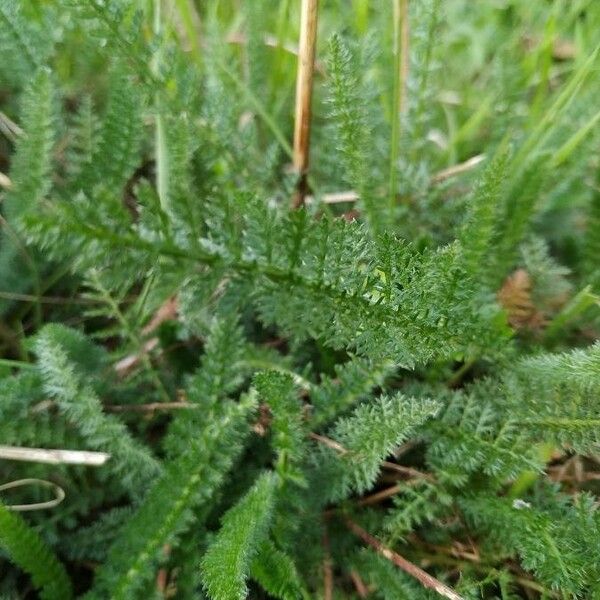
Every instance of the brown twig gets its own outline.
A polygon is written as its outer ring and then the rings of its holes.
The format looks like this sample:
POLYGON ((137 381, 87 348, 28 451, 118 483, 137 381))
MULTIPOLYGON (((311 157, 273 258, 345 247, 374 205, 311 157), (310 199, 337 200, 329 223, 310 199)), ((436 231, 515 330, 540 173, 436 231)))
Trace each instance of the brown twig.
POLYGON ((408 486, 415 485, 424 478, 428 478, 431 477, 425 474, 419 474, 421 475, 404 481, 400 484, 396 484, 373 494, 364 497, 357 501, 358 506, 369 506, 380 502, 399 493, 408 486))
POLYGON ((348 450, 343 446, 334 440, 325 436, 313 432, 309 432, 309 437, 314 440, 342 454, 348 453, 348 450))
POLYGON ((455 541, 450 547, 430 544, 421 540, 416 536, 411 536, 410 541, 414 544, 429 550, 469 561, 469 562, 480 563, 481 559, 478 548, 471 541, 471 551, 465 549, 464 545, 457 541, 455 541))
MULTIPOLYGON (((387 469, 396 471, 411 477, 427 479, 433 479, 431 475, 422 472, 416 469, 387 461, 383 461, 382 466, 387 469)), ((332 439, 314 432, 310 432, 308 437, 338 452, 343 455, 349 453, 348 449, 336 441, 332 439)))
POLYGON ((145 336, 154 332, 162 324, 167 321, 174 320, 177 318, 178 312, 178 301, 176 296, 172 296, 163 303, 156 312, 149 323, 142 329, 142 334, 145 336))
MULTIPOLYGON (((403 486, 413 484, 420 480, 426 479, 433 480, 433 477, 416 469, 387 461, 382 461, 382 467, 386 469, 401 473, 413 478, 411 480, 405 481, 401 484, 397 484, 368 496, 364 497, 357 501, 358 506, 363 506, 375 504, 400 492, 403 488, 403 486)), ((308 434, 310 438, 324 445, 337 452, 341 455, 345 455, 349 452, 345 447, 334 440, 325 436, 312 432, 308 434)), ((325 513, 329 515, 334 513, 325 513)))
POLYGON ((465 161, 442 170, 432 176, 431 181, 434 184, 438 184, 450 178, 469 171, 477 166, 485 160, 486 156, 483 154, 479 154, 465 161))
POLYGON ((385 558, 390 561, 409 575, 415 578, 426 588, 431 589, 443 596, 452 600, 464 600, 460 595, 437 579, 426 572, 386 546, 376 538, 370 534, 352 520, 348 518, 345 523, 351 531, 385 558))
POLYGON ((154 337, 144 343, 140 352, 129 355, 120 360, 114 365, 114 369, 119 377, 125 377, 136 367, 137 367, 144 358, 147 355, 159 345, 159 337, 154 337))
POLYGON ((358 596, 361 598, 367 598, 369 594, 369 590, 358 573, 354 570, 350 571, 350 576, 357 592, 358 596))
MULTIPOLYGON (((167 593, 169 581, 169 571, 165 568, 161 568, 158 572, 156 578, 156 588, 160 595, 164 598, 168 597, 167 593)), ((168 558, 171 554, 171 549, 172 549, 170 544, 165 544, 163 547, 163 557, 168 558)))
POLYGON ((392 470, 401 473, 410 477, 421 479, 425 479, 433 481, 433 476, 427 473, 424 473, 414 468, 387 461, 383 461, 382 465, 385 469, 392 470))
POLYGON ((418 444, 418 440, 411 440, 404 443, 395 450, 393 454, 396 459, 398 459, 405 454, 414 448, 418 444))
POLYGON ((296 96, 294 143, 293 160, 294 167, 299 177, 297 190, 293 200, 293 207, 297 208, 303 205, 307 189, 307 183, 306 178, 309 162, 310 131, 312 96, 315 65, 318 13, 318 0, 302 0, 301 24, 296 96))
MULTIPOLYGON (((153 337, 145 342, 140 352, 129 355, 120 360, 114 365, 114 369, 120 377, 125 377, 136 367, 137 367, 144 358, 147 355, 159 345, 159 337, 153 337)), ((160 325, 167 321, 176 319, 178 314, 178 302, 176 296, 172 296, 163 303, 156 312, 149 323, 143 328, 141 332, 143 336, 147 336, 154 332, 160 325)))
MULTIPOLYGON (((470 567, 477 570, 482 573, 489 574, 491 567, 474 560, 466 558, 468 557, 458 558, 449 554, 428 556, 423 558, 430 564, 445 566, 452 566, 460 573, 464 568, 464 559, 467 559, 470 567)), ((506 565, 511 572, 511 576, 514 581, 523 587, 539 592, 543 597, 554 598, 559 598, 559 593, 548 589, 536 582, 524 576, 524 572, 520 566, 510 562, 506 565)))
POLYGON ((358 506, 367 506, 379 503, 379 502, 397 494, 403 489, 403 485, 399 484, 395 485, 365 497, 361 498, 358 502, 358 506))
POLYGON ((333 572, 328 531, 326 523, 324 523, 322 542, 324 555, 323 562, 324 592, 324 600, 333 600, 333 572))
MULTIPOLYGON (((584 482, 600 480, 600 473, 589 469, 580 455, 576 455, 571 457, 561 464, 547 467, 547 472, 550 479, 556 482, 564 483, 568 483, 576 486, 584 482)), ((599 458, 592 456, 585 457, 597 464, 599 458)))

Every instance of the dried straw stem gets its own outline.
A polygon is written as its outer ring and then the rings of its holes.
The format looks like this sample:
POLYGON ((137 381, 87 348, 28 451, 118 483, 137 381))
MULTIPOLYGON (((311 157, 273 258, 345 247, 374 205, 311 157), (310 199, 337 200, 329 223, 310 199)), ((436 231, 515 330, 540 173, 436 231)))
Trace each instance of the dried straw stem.
POLYGON ((5 189, 7 190, 11 189, 12 185, 10 178, 6 175, 4 173, 0 172, 0 187, 5 189))
POLYGON ((390 561, 405 572, 419 581, 425 588, 432 589, 440 595, 451 600, 464 600, 460 595, 437 579, 389 548, 350 519, 346 519, 346 524, 351 531, 385 558, 390 561))
POLYGON ((63 501, 66 496, 64 489, 55 483, 50 481, 34 478, 27 478, 14 481, 0 485, 0 492, 6 491, 12 489, 30 486, 37 486, 51 489, 54 493, 54 498, 44 502, 38 502, 27 504, 5 504, 4 506, 9 510, 17 512, 28 512, 47 509, 56 507, 63 501))
POLYGON ((101 466, 110 458, 110 454, 99 452, 82 451, 59 449, 52 449, 30 448, 7 446, 0 446, 0 459, 15 460, 20 461, 50 464, 73 464, 91 466, 101 466))
POLYGON ((293 200, 293 207, 296 208, 303 205, 307 189, 306 178, 309 162, 310 131, 313 83, 314 79, 318 16, 318 0, 302 0, 300 40, 296 94, 295 125, 294 137, 293 160, 294 167, 299 177, 298 188, 293 200))

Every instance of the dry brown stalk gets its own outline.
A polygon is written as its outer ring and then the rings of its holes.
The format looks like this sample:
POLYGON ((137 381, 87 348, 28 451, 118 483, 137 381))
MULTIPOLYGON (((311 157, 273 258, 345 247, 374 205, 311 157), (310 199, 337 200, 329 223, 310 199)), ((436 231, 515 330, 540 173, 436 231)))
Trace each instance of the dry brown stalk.
POLYGON ((370 495, 364 497, 357 501, 357 505, 362 506, 369 506, 380 502, 399 493, 408 486, 415 485, 424 478, 429 478, 430 476, 423 474, 420 475, 411 479, 405 480, 400 484, 395 484, 392 486, 370 495))
POLYGON ((404 443, 400 446, 394 451, 394 456, 396 460, 411 450, 419 443, 415 440, 411 440, 404 443))
POLYGON ((150 322, 142 330, 142 334, 145 336, 154 332, 163 323, 167 321, 176 319, 178 312, 178 302, 176 296, 172 296, 164 302, 154 315, 150 322))
POLYGON ((422 479, 433 480, 433 478, 430 474, 424 473, 416 469, 388 461, 384 461, 382 465, 385 469, 392 470, 401 473, 410 477, 422 479))
POLYGON ((119 377, 125 377, 140 363, 144 355, 147 355, 159 345, 159 337, 154 337, 144 343, 143 347, 139 353, 129 355, 120 360, 114 365, 114 369, 119 377))
POLYGON ((323 562, 324 590, 324 600, 333 600, 333 590, 334 586, 333 579, 333 568, 330 550, 329 536, 326 523, 324 523, 322 542, 324 555, 323 562))
POLYGON ((518 269, 506 279, 497 295, 498 300, 501 306, 507 311, 509 324, 516 330, 540 330, 544 325, 546 320, 543 314, 538 310, 533 301, 532 294, 532 283, 531 278, 527 271, 523 269, 518 269))
POLYGON ((386 546, 376 538, 370 534, 352 520, 348 518, 345 523, 351 531, 385 558, 390 561, 405 572, 419 581, 425 588, 432 589, 440 595, 453 600, 464 600, 460 595, 440 581, 386 546))
POLYGON ((480 563, 481 559, 478 548, 476 546, 472 541, 470 544, 470 548, 455 540, 450 546, 443 546, 426 543, 419 539, 415 536, 411 536, 409 541, 429 550, 469 561, 469 562, 480 563))
MULTIPOLYGON (((168 595, 169 579, 169 571, 165 568, 161 568, 158 572, 156 578, 156 587, 161 597, 165 598, 169 597, 168 595)), ((162 549, 164 558, 168 558, 171 554, 172 548, 170 544, 165 544, 162 549)))
POLYGON ((369 506, 374 504, 378 504, 379 502, 397 494, 403 489, 403 485, 397 484, 390 487, 365 497, 362 498, 356 503, 360 506, 369 506))
POLYGON ((332 449, 337 451, 341 454, 345 454, 349 451, 340 444, 334 440, 325 436, 312 432, 308 434, 310 438, 332 449))
POLYGON ((299 178, 298 188, 293 200, 293 207, 296 208, 303 205, 307 189, 306 178, 309 162, 310 131, 313 83, 314 79, 318 19, 318 0, 302 0, 298 70, 297 79, 293 163, 299 178))
MULTIPOLYGON (((408 476, 413 477, 427 479, 432 479, 431 475, 422 472, 410 467, 408 467, 387 461, 383 461, 382 466, 387 469, 402 473, 408 476)), ((336 451, 343 455, 349 452, 344 446, 332 439, 322 435, 312 432, 308 434, 310 438, 336 451)))
MULTIPOLYGON (((149 323, 142 330, 142 335, 147 336, 154 332, 161 324, 167 321, 176 319, 178 312, 178 302, 176 296, 172 296, 165 301, 158 309, 149 323)), ((145 342, 140 352, 126 356, 114 365, 114 369, 121 378, 127 375, 141 362, 144 355, 148 354, 159 345, 159 341, 158 337, 153 337, 145 342)))
POLYGON ((486 156, 483 154, 479 154, 465 161, 442 170, 436 173, 431 179, 432 183, 437 184, 458 175, 469 171, 477 166, 485 160, 486 156))
POLYGON ((358 573, 354 570, 350 571, 350 576, 357 592, 357 593, 360 598, 367 598, 369 595, 369 591, 367 587, 358 573))

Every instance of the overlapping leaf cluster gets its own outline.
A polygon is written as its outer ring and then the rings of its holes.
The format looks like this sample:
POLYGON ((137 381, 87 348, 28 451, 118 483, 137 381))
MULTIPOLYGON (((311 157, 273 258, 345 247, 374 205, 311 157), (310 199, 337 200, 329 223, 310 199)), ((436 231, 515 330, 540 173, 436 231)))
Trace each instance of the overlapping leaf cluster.
MULTIPOLYGON (((338 597, 431 598, 430 592, 387 560, 397 551, 467 598, 512 598, 515 592, 590 598, 600 595, 596 459, 600 442, 600 366, 597 251, 600 241, 598 189, 582 190, 582 180, 598 181, 593 129, 577 117, 594 118, 597 7, 565 10, 564 34, 577 30, 580 55, 561 69, 550 69, 556 14, 546 25, 544 43, 518 65, 509 62, 521 51, 503 8, 480 8, 510 40, 485 64, 499 79, 483 82, 487 100, 473 99, 482 84, 467 77, 482 70, 478 53, 460 50, 461 28, 473 26, 459 8, 434 1, 412 8, 414 53, 406 86, 411 99, 391 151, 387 136, 397 105, 396 92, 372 90, 398 62, 392 41, 378 35, 362 44, 332 36, 317 87, 314 156, 328 155, 311 170, 312 197, 300 211, 288 208, 295 181, 288 168, 290 81, 286 77, 287 2, 272 12, 268 0, 243 10, 244 35, 230 37, 223 24, 234 18, 226 1, 193 11, 193 3, 178 2, 174 13, 153 21, 162 4, 57 0, 36 7, 0 0, 0 78, 1 128, 10 150, 10 189, 3 193, 0 247, 1 311, 0 445, 98 451, 110 455, 103 467, 2 462, 2 479, 50 480, 66 492, 66 500, 50 512, 17 515, 10 506, 45 500, 43 488, 15 488, 0 504, 1 592, 13 597, 72 598, 284 598, 338 597), (442 32, 465 60, 464 74, 449 64, 449 74, 465 83, 464 105, 476 112, 466 117, 439 63, 445 58, 437 38, 442 32), (354 187, 359 199, 352 212, 323 202, 323 192, 343 183, 354 187), (474 178, 462 167, 449 176, 445 167, 475 150, 486 153, 485 165, 474 178), (365 549, 347 523, 361 523, 387 550, 365 549), (390 116, 374 110, 366 91, 385 106, 394 106, 390 116), (585 235, 565 235, 564 222, 586 228, 585 235), (508 82, 519 87, 492 111, 508 82), (526 328, 514 313, 534 312, 526 328), (393 164, 377 165, 387 151, 393 164), (277 29, 276 45, 264 24, 277 29)), ((376 30, 387 27, 392 6, 371 10, 376 30)), ((332 3, 323 20, 343 8, 332 3)))

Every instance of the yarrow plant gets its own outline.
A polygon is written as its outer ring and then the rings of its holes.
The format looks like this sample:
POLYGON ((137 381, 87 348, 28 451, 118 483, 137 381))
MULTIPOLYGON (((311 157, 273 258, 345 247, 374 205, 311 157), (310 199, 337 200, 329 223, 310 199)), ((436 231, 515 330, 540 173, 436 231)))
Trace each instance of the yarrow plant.
POLYGON ((600 445, 600 209, 597 113, 600 7, 590 1, 533 3, 517 0, 474 6, 466 0, 328 3, 258 0, 248 1, 0 0, 0 287, 0 498, 1 598, 180 599, 241 599, 600 598, 600 512, 597 508, 600 445), (319 20, 316 62, 302 62, 314 49, 317 13, 319 20), (295 88, 296 62, 304 69, 295 88), (293 147, 295 89, 297 137, 293 147))

